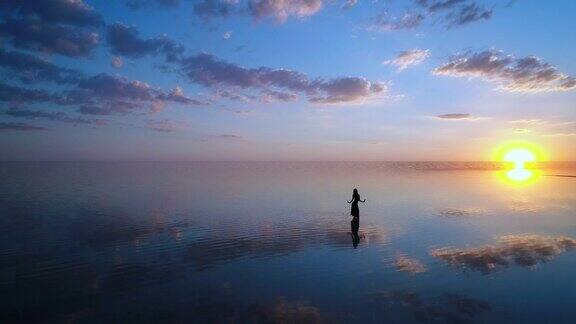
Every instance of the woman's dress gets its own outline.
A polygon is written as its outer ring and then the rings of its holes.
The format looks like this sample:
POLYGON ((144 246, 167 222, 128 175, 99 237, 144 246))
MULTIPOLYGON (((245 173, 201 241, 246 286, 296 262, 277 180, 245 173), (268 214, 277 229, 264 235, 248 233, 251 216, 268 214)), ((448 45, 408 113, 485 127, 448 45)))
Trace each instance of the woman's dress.
POLYGON ((358 200, 356 199, 354 199, 351 206, 351 216, 355 217, 359 217, 359 213, 358 200))

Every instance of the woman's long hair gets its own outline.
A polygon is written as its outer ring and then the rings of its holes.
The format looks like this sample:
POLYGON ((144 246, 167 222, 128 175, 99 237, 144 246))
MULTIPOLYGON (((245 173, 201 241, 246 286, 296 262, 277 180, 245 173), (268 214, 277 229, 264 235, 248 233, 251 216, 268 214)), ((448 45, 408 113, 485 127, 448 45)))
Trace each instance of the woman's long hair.
POLYGON ((360 196, 357 189, 355 189, 357 188, 353 189, 353 198, 358 199, 356 200, 360 200, 360 196))

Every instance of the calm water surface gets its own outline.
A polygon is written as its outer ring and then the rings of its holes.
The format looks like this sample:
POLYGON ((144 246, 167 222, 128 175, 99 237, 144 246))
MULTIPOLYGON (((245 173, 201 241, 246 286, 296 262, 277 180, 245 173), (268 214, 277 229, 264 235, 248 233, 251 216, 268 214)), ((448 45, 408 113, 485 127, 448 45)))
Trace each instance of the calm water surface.
POLYGON ((532 322, 575 323, 576 312, 576 178, 544 176, 548 174, 576 174, 576 165, 568 164, 546 169, 525 185, 510 183, 488 165, 469 163, 1 163, 0 174, 0 323, 24 322, 197 322, 385 322, 389 323, 532 322), (367 203, 360 205, 360 243, 353 247, 348 201, 355 186, 367 203))

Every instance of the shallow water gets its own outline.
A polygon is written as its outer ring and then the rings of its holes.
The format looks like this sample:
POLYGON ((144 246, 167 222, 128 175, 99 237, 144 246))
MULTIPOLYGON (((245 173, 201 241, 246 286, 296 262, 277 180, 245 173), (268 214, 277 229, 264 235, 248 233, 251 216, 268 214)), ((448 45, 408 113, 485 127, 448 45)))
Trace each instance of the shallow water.
POLYGON ((489 164, 469 163, 50 163, 0 163, 0 322, 267 322, 450 322, 543 322, 574 323, 576 314, 576 178, 545 176, 549 174, 576 175, 575 164, 553 165, 525 184, 508 181, 489 164), (360 205, 359 245, 353 246, 348 201, 355 186, 367 203, 360 205))

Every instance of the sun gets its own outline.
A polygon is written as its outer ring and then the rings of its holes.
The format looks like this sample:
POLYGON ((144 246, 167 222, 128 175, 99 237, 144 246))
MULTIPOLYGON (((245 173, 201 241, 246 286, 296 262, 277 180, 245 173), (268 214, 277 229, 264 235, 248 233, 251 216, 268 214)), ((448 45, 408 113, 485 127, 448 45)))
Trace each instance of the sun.
POLYGON ((526 162, 532 162, 536 161, 535 154, 529 150, 524 148, 520 148, 516 149, 512 149, 506 153, 505 152, 504 159, 505 162, 510 162, 514 163, 515 169, 523 169, 526 162))
POLYGON ((505 142, 500 145, 494 150, 493 157, 493 161, 510 163, 512 167, 520 166, 525 167, 525 164, 531 162, 541 162, 546 160, 546 156, 540 146, 529 142, 509 141, 510 142, 505 142))
POLYGON ((507 142, 500 146, 494 153, 494 160, 505 163, 506 169, 505 171, 499 172, 500 178, 504 180, 506 183, 516 185, 523 185, 534 182, 539 171, 533 169, 532 165, 526 165, 529 163, 544 161, 544 155, 541 149, 537 146, 533 144, 524 142, 507 142))

